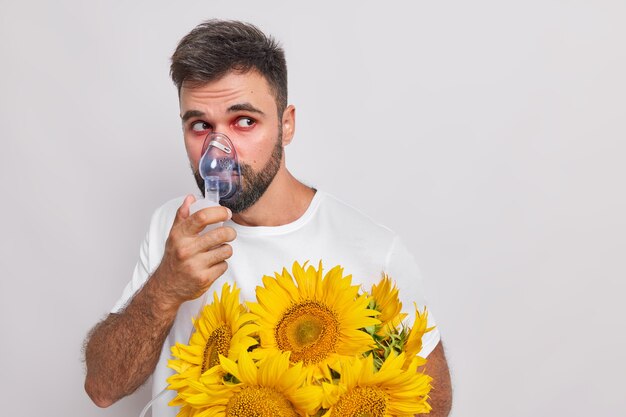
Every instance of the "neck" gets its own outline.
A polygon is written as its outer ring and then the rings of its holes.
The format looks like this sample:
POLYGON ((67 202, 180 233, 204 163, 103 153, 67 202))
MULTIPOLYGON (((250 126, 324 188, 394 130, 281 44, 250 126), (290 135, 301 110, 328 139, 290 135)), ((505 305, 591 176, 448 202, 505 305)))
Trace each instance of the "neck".
POLYGON ((305 213, 311 202, 315 193, 313 189, 303 184, 290 174, 283 164, 277 173, 272 182, 263 195, 254 205, 242 212, 233 214, 232 220, 239 225, 248 226, 278 226, 290 223, 298 219, 305 213))

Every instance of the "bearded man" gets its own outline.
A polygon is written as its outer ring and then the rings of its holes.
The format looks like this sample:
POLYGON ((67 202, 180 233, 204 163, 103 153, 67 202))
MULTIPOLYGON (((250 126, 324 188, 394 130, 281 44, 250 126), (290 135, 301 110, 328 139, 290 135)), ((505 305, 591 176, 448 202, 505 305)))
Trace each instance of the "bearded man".
MULTIPOLYGON (((182 39, 172 57, 171 76, 177 87, 185 147, 198 188, 204 194, 204 182, 198 168, 206 135, 217 132, 229 137, 236 151, 241 172, 240 188, 234 197, 221 201, 222 206, 206 208, 190 214, 190 206, 197 198, 191 195, 170 200, 155 210, 131 280, 109 315, 91 331, 85 348, 87 369, 85 389, 96 405, 104 408, 132 393, 152 375, 153 395, 167 387, 166 379, 174 372, 167 367, 171 347, 177 342, 186 343, 192 330, 192 318, 199 312, 204 294, 217 290, 226 282, 237 285, 244 300, 253 300, 262 277, 290 266, 295 260, 321 262, 327 266, 342 265, 347 273, 352 274, 354 283, 370 288, 386 272, 396 281, 404 306, 425 305, 422 282, 414 259, 397 235, 334 197, 300 182, 287 169, 283 150, 295 136, 296 107, 287 103, 287 70, 283 49, 253 25, 240 22, 211 20, 199 25, 182 39), (205 226, 223 222, 222 226, 200 235, 205 226)), ((428 372, 435 380, 430 402, 435 416, 447 416, 450 408, 450 380, 439 332, 436 328, 425 335, 421 356, 428 358, 428 372)), ((170 396, 157 402, 152 410, 155 417, 175 416, 179 410, 167 405, 170 396)))

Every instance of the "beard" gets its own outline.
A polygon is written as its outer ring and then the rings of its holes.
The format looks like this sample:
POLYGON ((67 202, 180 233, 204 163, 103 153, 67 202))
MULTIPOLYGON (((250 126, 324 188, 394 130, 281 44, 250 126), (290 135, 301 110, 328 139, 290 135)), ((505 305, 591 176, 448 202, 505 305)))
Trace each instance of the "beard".
MULTIPOLYGON (((255 171, 250 165, 240 162, 239 165, 241 173, 240 184, 240 189, 230 198, 226 200, 221 199, 220 204, 225 207, 229 208, 233 213, 239 213, 244 211, 256 203, 265 192, 273 180, 280 167, 283 155, 282 136, 282 131, 280 131, 274 147, 270 159, 260 171, 255 171)), ((192 171, 197 185, 204 197, 205 193, 204 180, 200 175, 199 172, 192 167, 192 171)))

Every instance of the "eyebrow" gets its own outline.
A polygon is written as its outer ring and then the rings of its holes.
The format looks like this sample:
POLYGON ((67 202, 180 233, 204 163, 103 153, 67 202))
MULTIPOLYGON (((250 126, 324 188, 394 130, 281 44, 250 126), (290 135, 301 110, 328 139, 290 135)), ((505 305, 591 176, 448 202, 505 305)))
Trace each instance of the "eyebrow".
POLYGON ((193 117, 201 117, 205 116, 205 113, 202 112, 197 110, 189 110, 184 113, 181 118, 183 123, 193 117))
MULTIPOLYGON (((240 103, 232 105, 227 109, 227 112, 230 113, 241 111, 245 111, 265 115, 265 113, 259 109, 255 107, 250 103, 244 102, 245 103, 240 103)), ((181 118, 183 123, 191 118, 196 117, 204 117, 205 113, 201 111, 197 110, 188 110, 183 114, 181 118)))
POLYGON ((249 102, 245 102, 245 103, 234 104, 227 109, 228 112, 246 111, 256 113, 263 115, 264 115, 264 112, 259 109, 255 107, 250 103, 249 102))

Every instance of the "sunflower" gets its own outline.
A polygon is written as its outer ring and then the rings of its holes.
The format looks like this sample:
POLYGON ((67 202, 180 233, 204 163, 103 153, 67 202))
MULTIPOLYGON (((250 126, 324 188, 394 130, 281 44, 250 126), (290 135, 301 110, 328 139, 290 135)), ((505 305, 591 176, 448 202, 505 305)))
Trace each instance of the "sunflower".
POLYGON ((428 413, 431 408, 427 402, 432 378, 417 371, 418 361, 414 359, 406 370, 402 369, 405 362, 405 354, 396 355, 391 354, 376 373, 372 355, 347 363, 342 362, 341 371, 341 377, 338 384, 323 383, 323 392, 322 405, 327 411, 322 417, 357 417, 366 415, 372 417, 411 417, 419 413, 428 413))
POLYGON ((237 362, 220 355, 220 366, 211 369, 196 382, 191 383, 194 393, 190 390, 182 394, 185 402, 195 409, 194 417, 295 417, 313 414, 318 410, 321 393, 321 386, 303 386, 305 379, 301 362, 290 368, 289 352, 270 355, 256 365, 249 352, 241 350, 237 362))
POLYGON ((388 276, 385 273, 378 285, 372 285, 371 293, 374 303, 373 308, 381 313, 378 318, 381 322, 376 333, 380 336, 384 336, 395 331, 400 325, 402 321, 408 314, 402 312, 402 304, 399 300, 398 294, 399 290, 388 276))
MULTIPOLYGON (((421 314, 416 304, 415 303, 415 320, 413 325, 410 330, 403 349, 406 354, 407 361, 405 368, 409 365, 410 361, 420 353, 423 345, 422 340, 424 334, 434 329, 434 327, 427 328, 428 314, 425 307, 421 314)), ((420 357, 417 357, 421 362, 420 366, 424 364, 426 360, 420 357)))
POLYGON ((231 286, 227 283, 222 287, 221 298, 215 291, 213 303, 204 307, 200 315, 194 322, 195 330, 191 337, 188 346, 177 342, 171 349, 172 355, 177 358, 169 361, 168 366, 177 372, 166 380, 169 384, 168 389, 178 391, 178 395, 169 403, 174 406, 183 406, 180 416, 194 415, 192 410, 185 409, 185 404, 182 400, 180 394, 189 389, 190 381, 197 381, 202 374, 219 364, 219 355, 224 355, 230 358, 236 358, 241 352, 258 343, 252 336, 258 331, 258 326, 251 321, 255 318, 239 302, 239 289, 234 286, 231 292, 231 286))
POLYGON ((368 308, 369 297, 365 295, 358 295, 359 286, 351 286, 351 275, 343 277, 343 268, 337 265, 324 275, 321 261, 318 269, 295 262, 292 269, 293 277, 284 267, 281 275, 276 272, 275 277, 263 276, 264 287, 257 287, 256 292, 257 303, 248 303, 251 312, 258 316, 260 345, 255 351, 258 358, 273 352, 291 352, 290 360, 293 364, 303 360, 305 372, 309 378, 331 377, 329 367, 335 367, 341 357, 353 357, 369 350, 374 346, 372 336, 359 329, 380 324, 379 320, 373 317, 379 313, 368 308))

